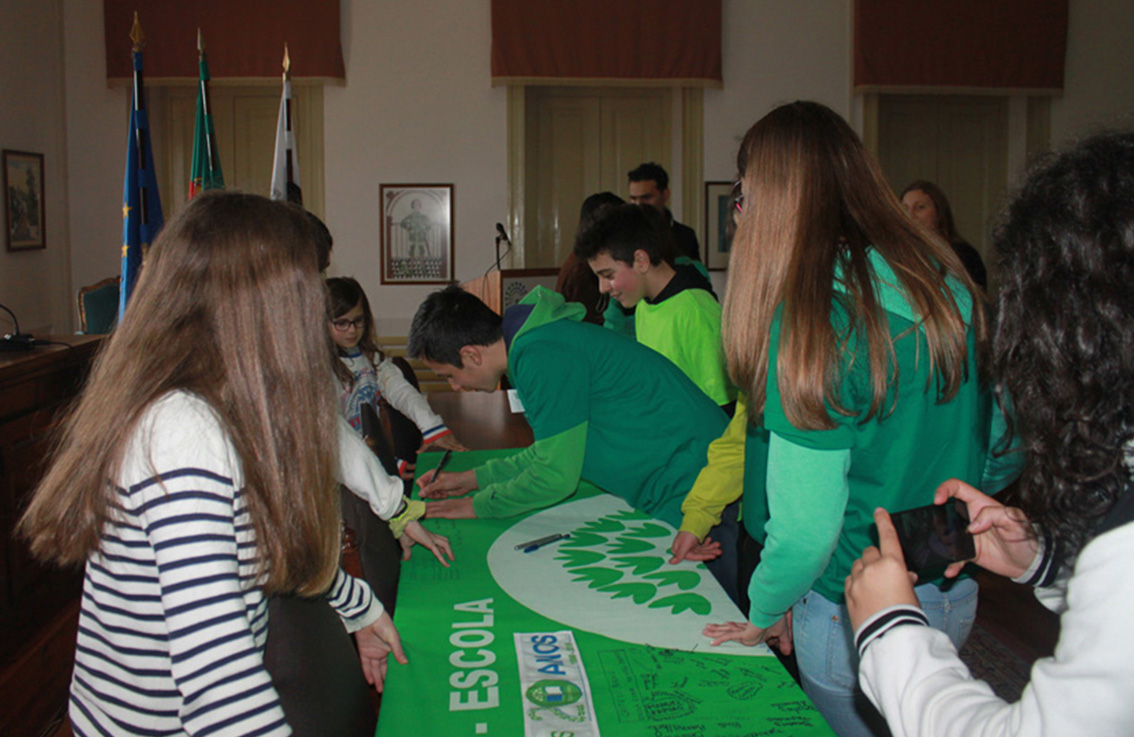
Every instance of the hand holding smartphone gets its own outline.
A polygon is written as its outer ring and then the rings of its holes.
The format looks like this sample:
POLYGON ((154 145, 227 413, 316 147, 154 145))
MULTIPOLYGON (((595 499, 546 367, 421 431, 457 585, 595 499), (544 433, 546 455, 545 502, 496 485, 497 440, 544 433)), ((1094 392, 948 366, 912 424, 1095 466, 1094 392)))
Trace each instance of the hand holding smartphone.
POLYGON ((901 545, 908 570, 915 571, 921 580, 938 575, 951 563, 974 559, 976 554, 973 536, 968 532, 969 518, 966 504, 958 499, 949 499, 945 504, 939 505, 932 504, 914 509, 893 513, 891 517, 901 545))

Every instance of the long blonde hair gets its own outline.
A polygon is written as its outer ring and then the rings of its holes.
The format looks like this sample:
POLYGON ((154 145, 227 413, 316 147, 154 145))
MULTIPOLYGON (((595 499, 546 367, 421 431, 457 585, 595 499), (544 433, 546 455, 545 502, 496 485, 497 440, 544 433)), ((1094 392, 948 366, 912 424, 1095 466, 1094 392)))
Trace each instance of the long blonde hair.
POLYGON ((841 370, 849 345, 866 346, 873 399, 864 420, 884 412, 888 389, 898 378, 886 315, 867 255, 873 250, 891 266, 926 335, 931 376, 936 378, 939 402, 953 398, 966 375, 966 328, 962 314, 945 282, 946 273, 958 278, 973 296, 973 323, 980 348, 987 344, 983 304, 962 265, 948 245, 915 226, 887 185, 878 166, 845 121, 827 107, 809 101, 780 106, 750 127, 737 154, 746 198, 731 252, 722 336, 732 378, 749 395, 752 418, 758 420, 764 408, 772 323, 779 309, 781 326, 776 373, 778 386, 788 420, 802 429, 829 429, 836 425, 828 411, 849 415, 838 394, 841 370), (847 320, 832 314, 835 301, 845 308, 847 320))
POLYGON ((195 198, 177 218, 167 224, 151 249, 126 314, 95 363, 89 383, 64 428, 52 464, 19 525, 37 557, 78 565, 96 550, 115 503, 114 487, 128 443, 144 410, 174 389, 191 392, 208 402, 230 438, 242 463, 246 498, 267 591, 292 591, 310 595, 326 590, 333 578, 338 560, 340 526, 337 487, 333 479, 336 427, 326 301, 311 224, 301 210, 251 194, 207 193, 195 198))

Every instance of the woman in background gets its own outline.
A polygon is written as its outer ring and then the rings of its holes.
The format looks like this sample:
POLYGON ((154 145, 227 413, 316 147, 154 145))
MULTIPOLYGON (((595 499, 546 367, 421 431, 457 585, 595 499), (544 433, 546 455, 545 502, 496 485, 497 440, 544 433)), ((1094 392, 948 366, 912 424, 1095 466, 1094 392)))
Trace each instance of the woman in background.
POLYGON ((924 180, 917 180, 908 185, 899 196, 903 205, 911 217, 931 231, 945 239, 960 259, 971 277, 981 288, 987 290, 987 275, 985 266, 978 250, 960 236, 956 228, 950 204, 943 191, 934 183, 924 180))
MULTIPOLYGON (((1002 273, 993 367, 1000 391, 1013 397, 1015 435, 1026 456, 1020 491, 1020 509, 1008 508, 955 479, 937 489, 937 504, 955 497, 968 503, 977 554, 975 562, 990 571, 1036 587, 1039 600, 1061 614, 1061 632, 1053 657, 1038 659, 1019 701, 1010 705, 996 697, 985 682, 974 680, 952 644, 924 625, 888 514, 876 511, 882 549, 868 547, 846 582, 847 599, 861 655, 860 678, 864 691, 885 716, 894 736, 1041 735, 1115 737, 1134 733, 1134 646, 1129 619, 1134 599, 1134 351, 1134 133, 1110 133, 1089 139, 1070 151, 1040 165, 1011 204, 996 243, 1002 273)), ((956 564, 945 575, 956 575, 962 565, 956 564)))

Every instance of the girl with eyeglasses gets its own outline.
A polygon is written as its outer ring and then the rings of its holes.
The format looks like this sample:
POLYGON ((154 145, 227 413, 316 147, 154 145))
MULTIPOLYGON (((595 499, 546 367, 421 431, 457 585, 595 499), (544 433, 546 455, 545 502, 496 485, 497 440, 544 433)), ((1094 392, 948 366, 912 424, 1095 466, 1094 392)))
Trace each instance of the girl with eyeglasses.
MULTIPOLYGON (((350 425, 360 432, 362 428, 362 406, 369 403, 378 411, 378 399, 384 397, 389 404, 410 419, 421 432, 423 439, 421 450, 436 448, 462 451, 467 449, 452 433, 443 420, 430 406, 427 400, 404 376, 399 368, 381 352, 378 346, 371 309, 366 294, 357 281, 349 277, 334 277, 326 280, 331 306, 330 334, 340 360, 335 369, 341 384, 340 409, 350 425)), ((413 479, 413 459, 400 459, 399 470, 405 478, 413 479)))

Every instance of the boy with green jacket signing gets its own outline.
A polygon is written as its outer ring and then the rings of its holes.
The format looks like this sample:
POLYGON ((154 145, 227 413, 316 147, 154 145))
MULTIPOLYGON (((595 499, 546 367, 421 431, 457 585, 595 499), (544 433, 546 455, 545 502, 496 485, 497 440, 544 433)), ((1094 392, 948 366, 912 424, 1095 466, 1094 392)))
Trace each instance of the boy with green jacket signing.
MULTIPOLYGON (((421 496, 438 500, 427 505, 427 516, 449 518, 506 517, 553 505, 571 496, 583 478, 676 528, 682 526, 682 504, 705 462, 709 444, 724 432, 728 416, 665 357, 611 331, 581 321, 585 308, 539 286, 501 318, 474 296, 454 286, 430 295, 414 315, 409 338, 409 353, 459 390, 493 391, 506 373, 518 392, 536 443, 513 457, 493 460, 471 471, 442 473, 422 485, 421 496)), ((734 599, 736 591, 735 559, 736 518, 723 520, 696 553, 703 553, 710 570, 734 599)))

